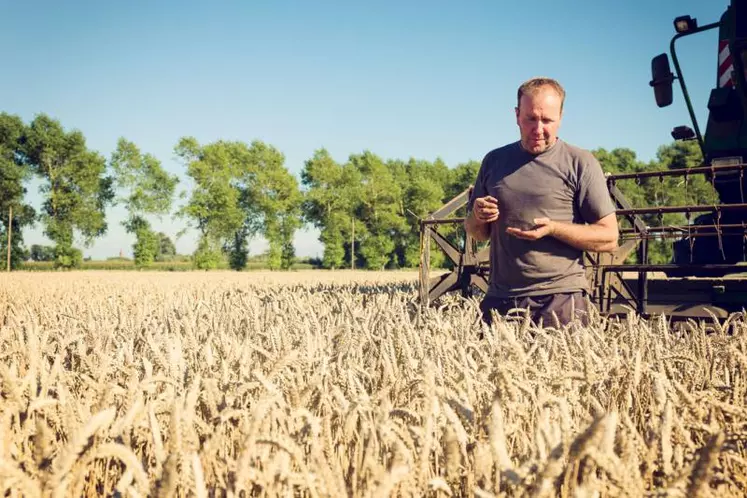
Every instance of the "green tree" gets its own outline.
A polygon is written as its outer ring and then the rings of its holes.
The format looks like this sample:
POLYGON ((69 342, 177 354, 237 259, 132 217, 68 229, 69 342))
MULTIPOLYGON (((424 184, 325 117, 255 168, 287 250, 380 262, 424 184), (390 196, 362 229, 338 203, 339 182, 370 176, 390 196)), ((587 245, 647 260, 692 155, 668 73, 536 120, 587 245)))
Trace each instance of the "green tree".
POLYGON ((477 178, 481 163, 477 161, 470 161, 458 164, 455 168, 451 169, 446 179, 446 183, 444 188, 445 194, 444 202, 452 199, 474 184, 477 178))
POLYGON ((146 267, 151 265, 159 255, 159 236, 154 232, 145 216, 149 214, 168 214, 171 209, 172 201, 178 180, 176 176, 167 173, 156 158, 149 154, 142 154, 135 144, 121 137, 111 158, 111 165, 114 173, 115 185, 124 195, 118 200, 123 203, 128 213, 128 219, 122 222, 128 232, 136 235, 136 241, 133 246, 135 265, 139 267, 146 267))
MULTIPOLYGON (((11 227, 11 250, 10 261, 11 269, 15 269, 20 267, 24 261, 28 259, 30 254, 23 244, 23 228, 29 226, 33 225, 36 216, 33 208, 19 202, 13 210, 13 215, 11 227)), ((3 210, 0 214, 0 220, 2 220, 3 231, 0 235, 0 255, 0 270, 7 270, 7 257, 8 225, 9 211, 3 210)))
MULTIPOLYGON (((678 169, 698 167, 704 165, 701 150, 695 141, 678 141, 659 147, 657 154, 658 164, 667 169, 678 169)), ((693 175, 685 179, 681 177, 672 178, 671 185, 674 191, 681 195, 681 202, 689 204, 712 204, 718 202, 718 195, 712 184, 702 175, 693 175)))
MULTIPOLYGON (((682 177, 654 177, 637 180, 620 180, 616 185, 633 207, 651 207, 680 206, 688 204, 711 204, 718 201, 715 192, 711 185, 701 175, 692 175, 686 180, 682 177)), ((697 167, 702 165, 702 157, 699 147, 693 142, 675 142, 660 147, 657 152, 657 159, 648 163, 638 160, 635 153, 629 149, 619 148, 608 151, 603 148, 592 151, 606 173, 614 174, 697 167)), ((648 262, 654 264, 670 262, 672 257, 672 243, 674 239, 662 238, 650 239, 648 245, 648 262)), ((655 227, 687 224, 687 219, 684 214, 667 213, 662 215, 650 214, 639 216, 646 226, 655 227)), ((629 229, 632 225, 628 220, 623 219, 620 226, 629 229)), ((628 259, 629 262, 637 262, 637 254, 633 253, 628 259)))
MULTIPOLYGON (((611 174, 619 174, 638 173, 648 170, 651 166, 637 159, 635 152, 626 148, 617 148, 610 151, 602 148, 592 151, 599 162, 604 172, 611 174)), ((647 205, 649 194, 640 181, 629 179, 616 181, 615 185, 624 195, 627 200, 635 207, 643 207, 647 205)), ((624 226, 629 227, 632 226, 627 220, 623 220, 624 226)))
POLYGON ((33 261, 54 261, 54 246, 46 246, 37 244, 33 244, 30 249, 30 259, 33 261))
MULTIPOLYGON (((646 193, 647 206, 677 206, 697 204, 714 204, 719 203, 717 193, 710 183, 701 175, 691 175, 687 179, 683 177, 651 178, 642 181, 642 186, 646 193)), ((657 160, 648 165, 650 169, 676 169, 697 167, 703 165, 703 158, 699 146, 693 141, 680 141, 660 146, 657 152, 657 160)), ((677 239, 669 238, 661 238, 650 241, 648 250, 650 263, 668 263, 672 261, 673 248, 672 244, 677 239)), ((650 215, 646 217, 647 223, 652 226, 661 226, 684 225, 695 221, 680 213, 668 213, 661 215, 650 215)))
POLYGON ((243 269, 246 265, 248 261, 248 241, 244 232, 240 230, 234 234, 234 240, 229 252, 229 265, 232 269, 239 270, 243 269))
POLYGON ((275 148, 260 141, 255 141, 249 146, 242 142, 218 142, 201 147, 194 138, 183 138, 177 146, 177 154, 187 163, 187 173, 195 182, 191 198, 180 212, 193 220, 202 234, 198 249, 202 256, 194 258, 198 266, 204 261, 212 265, 216 254, 216 248, 227 254, 231 268, 240 269, 246 264, 248 254, 248 239, 261 232, 270 244, 270 268, 289 268, 294 258, 293 235, 301 223, 301 197, 297 181, 284 166, 284 156, 275 148))
POLYGON ((198 241, 198 245, 193 257, 193 264, 198 269, 209 270, 218 268, 222 263, 224 258, 222 248, 217 244, 215 240, 208 236, 203 236, 198 241))
POLYGON ((131 216, 124 225, 128 232, 135 234, 136 240, 133 246, 133 254, 136 267, 143 268, 150 266, 155 260, 158 253, 159 245, 159 240, 157 235, 151 228, 149 223, 143 217, 137 216, 131 216))
POLYGON ((341 165, 333 160, 326 149, 318 149, 312 158, 306 161, 301 176, 303 185, 306 189, 304 194, 303 209, 305 220, 320 230, 320 240, 324 245, 322 265, 326 268, 340 268, 346 266, 346 245, 350 251, 350 238, 352 230, 354 210, 358 199, 357 190, 360 185, 360 173, 351 165, 341 165))
POLYGON ((200 233, 200 237, 193 261, 195 266, 200 269, 209 269, 217 267, 222 257, 223 248, 230 247, 235 240, 237 232, 246 231, 246 217, 241 204, 242 192, 237 182, 247 165, 247 153, 246 146, 240 143, 219 141, 202 147, 193 137, 185 137, 180 140, 175 149, 175 153, 185 163, 188 175, 194 183, 189 200, 180 210, 180 214, 193 222, 200 233))
MULTIPOLYGON (((609 151, 603 148, 599 148, 592 152, 598 161, 604 172, 610 174, 622 174, 642 172, 647 170, 650 166, 637 159, 635 151, 625 148, 616 148, 609 151)), ((646 207, 648 201, 646 189, 642 186, 641 182, 630 179, 617 181, 615 185, 622 193, 628 201, 634 207, 646 207)), ((626 218, 618 218, 621 228, 630 228, 634 225, 626 218)), ((627 259, 628 263, 633 263, 637 262, 637 253, 633 252, 627 259)), ((644 224, 650 222, 650 217, 644 217, 642 220, 644 224)))
MULTIPOLYGON (((0 243, 3 250, 1 254, 6 255, 8 230, 10 224, 11 239, 11 268, 17 268, 23 260, 25 255, 25 250, 23 246, 23 228, 32 225, 37 217, 33 208, 23 202, 25 193, 24 182, 29 178, 31 173, 23 159, 23 142, 25 138, 26 127, 19 117, 0 112, 0 219, 2 219, 2 232, 0 232, 0 243), (13 211, 11 225, 9 221, 11 207, 13 211)), ((7 263, 7 257, 1 257, 0 269, 6 269, 7 263)))
POLYGON ((361 239, 360 252, 368 269, 383 269, 394 259, 395 237, 406 229, 406 223, 402 214, 402 190, 395 177, 392 167, 387 165, 383 160, 368 150, 358 155, 351 155, 349 161, 361 175, 360 200, 357 210, 358 218, 363 224, 364 230, 361 239))
POLYGON ((113 200, 112 178, 106 176, 106 161, 101 155, 87 148, 83 134, 77 130, 66 132, 57 120, 41 114, 34 119, 26 130, 23 154, 25 161, 43 181, 41 190, 46 196, 43 206, 42 220, 45 235, 55 242, 55 266, 66 268, 79 266, 82 259, 81 251, 73 247, 76 229, 82 236, 84 244, 88 245, 106 232, 105 208, 113 200))
MULTIPOLYGON (((439 205, 434 209, 430 209, 431 212, 461 194, 475 183, 481 164, 477 161, 470 160, 450 169, 444 174, 438 162, 434 163, 433 171, 428 174, 429 179, 438 179, 438 183, 442 188, 444 194, 439 205)), ((466 234, 461 224, 448 224, 435 227, 439 234, 460 249, 464 247, 466 234)), ((431 242, 430 259, 432 267, 452 266, 451 260, 447 259, 443 251, 437 246, 435 242, 431 242)), ((449 217, 461 217, 466 216, 466 205, 453 213, 449 217)), ((414 250, 410 257, 413 261, 415 257, 414 250)), ((418 259, 419 257, 419 246, 418 248, 418 259)))
MULTIPOLYGON (((448 178, 448 169, 443 174, 442 167, 446 167, 440 160, 433 163, 426 161, 412 159, 406 164, 405 173, 406 180, 402 183, 403 199, 403 217, 406 222, 406 228, 399 240, 398 254, 401 266, 416 267, 420 264, 420 228, 419 221, 425 218, 438 209, 444 202, 444 187, 448 178)), ((443 260, 441 251, 432 250, 431 264, 435 266, 443 260)))
POLYGON ((176 256, 176 248, 174 243, 169 236, 162 232, 157 232, 158 242, 158 253, 156 257, 156 261, 169 261, 173 260, 176 256))
POLYGON ((295 232, 301 225, 302 204, 303 198, 296 179, 284 165, 284 155, 272 146, 259 141, 253 141, 249 150, 249 165, 242 180, 242 187, 245 193, 242 197, 245 201, 243 205, 247 218, 247 225, 256 225, 256 220, 261 219, 262 232, 269 245, 269 265, 271 269, 289 269, 295 258, 293 239, 295 232), (254 219, 254 224, 248 221, 254 219))

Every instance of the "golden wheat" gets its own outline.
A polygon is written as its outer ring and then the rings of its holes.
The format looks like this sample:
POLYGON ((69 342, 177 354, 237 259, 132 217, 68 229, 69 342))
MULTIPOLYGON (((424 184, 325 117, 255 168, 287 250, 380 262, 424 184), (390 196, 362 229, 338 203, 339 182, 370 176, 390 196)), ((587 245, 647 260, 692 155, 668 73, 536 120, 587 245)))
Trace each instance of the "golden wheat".
POLYGON ((477 301, 449 295, 431 309, 418 307, 416 273, 318 272, 184 273, 89 272, 3 275, 0 287, 0 492, 9 496, 201 496, 744 496, 747 492, 747 315, 734 313, 725 325, 692 323, 676 332, 662 319, 648 321, 634 315, 622 321, 597 318, 589 328, 576 325, 560 330, 535 328, 528 320, 497 320, 491 329, 480 323, 477 301))

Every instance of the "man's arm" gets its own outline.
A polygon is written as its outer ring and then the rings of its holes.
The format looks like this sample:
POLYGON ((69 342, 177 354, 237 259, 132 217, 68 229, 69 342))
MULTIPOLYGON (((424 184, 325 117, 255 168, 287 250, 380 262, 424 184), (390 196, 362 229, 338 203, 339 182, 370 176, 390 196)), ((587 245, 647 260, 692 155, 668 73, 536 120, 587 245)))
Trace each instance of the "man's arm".
POLYGON ((551 236, 579 250, 595 252, 614 252, 617 248, 619 233, 616 215, 614 212, 591 224, 578 224, 554 221, 547 218, 534 219, 535 226, 531 229, 526 231, 515 228, 507 228, 508 233, 522 239, 529 240, 537 240, 546 236, 551 236))
POLYGON ((466 232, 478 241, 487 241, 490 237, 490 227, 489 223, 482 222, 476 219, 473 211, 471 211, 465 220, 464 224, 466 232))
POLYGON ((583 251, 600 252, 613 252, 617 249, 619 234, 616 213, 612 213, 591 224, 580 224, 557 222, 553 222, 553 228, 551 235, 557 239, 583 251))

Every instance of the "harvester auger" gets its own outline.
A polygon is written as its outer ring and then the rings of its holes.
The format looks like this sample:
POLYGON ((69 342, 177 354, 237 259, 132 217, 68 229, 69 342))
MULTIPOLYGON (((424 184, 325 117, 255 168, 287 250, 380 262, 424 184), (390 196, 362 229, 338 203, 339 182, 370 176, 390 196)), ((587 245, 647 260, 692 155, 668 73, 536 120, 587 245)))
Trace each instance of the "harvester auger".
MULTIPOLYGON (((583 257, 590 285, 592 300, 604 315, 617 315, 635 311, 643 316, 664 315, 673 319, 724 318, 747 307, 747 142, 747 0, 732 0, 719 22, 698 27, 697 20, 684 16, 674 19, 677 34, 671 39, 670 50, 676 73, 671 72, 667 53, 660 54, 652 59, 652 85, 658 107, 665 107, 672 103, 673 80, 678 80, 694 129, 687 126, 674 127, 673 139, 697 141, 705 161, 698 167, 613 175, 606 176, 609 192, 617 208, 618 221, 628 220, 621 224, 619 249, 614 253, 585 253, 583 257), (711 91, 708 103, 709 116, 705 134, 701 134, 675 51, 675 43, 678 39, 712 29, 719 29, 716 86, 711 91), (718 204, 673 206, 632 206, 618 187, 618 182, 626 180, 640 181, 647 178, 680 177, 686 189, 689 179, 702 174, 712 185, 719 198, 718 204), (649 240, 673 240, 673 259, 668 264, 650 264, 648 256, 649 240), (662 219, 666 213, 684 213, 687 223, 675 226, 660 223, 654 226, 645 223, 642 217, 662 219), (629 256, 635 252, 637 261, 631 264, 629 256)), ((487 247, 476 253, 474 240, 465 235, 461 251, 434 230, 435 225, 449 223, 463 225, 463 218, 445 218, 468 202, 468 189, 421 222, 421 259, 420 292, 421 301, 425 306, 447 292, 459 290, 467 296, 476 288, 483 291, 487 288, 489 261, 487 247), (430 267, 429 252, 431 237, 445 251, 454 264, 453 272, 433 279, 429 278, 430 267)))

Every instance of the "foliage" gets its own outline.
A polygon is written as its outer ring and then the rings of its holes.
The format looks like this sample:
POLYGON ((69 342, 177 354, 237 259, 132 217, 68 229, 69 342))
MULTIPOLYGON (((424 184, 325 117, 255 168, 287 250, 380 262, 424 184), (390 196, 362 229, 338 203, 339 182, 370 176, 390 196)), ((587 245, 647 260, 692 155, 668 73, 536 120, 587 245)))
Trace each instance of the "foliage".
POLYGON ((356 213, 364 228, 360 233, 360 251, 367 268, 374 269, 384 269, 393 258, 394 238, 405 230, 402 186, 397 177, 397 169, 400 165, 395 162, 386 163, 380 158, 368 150, 358 155, 351 155, 349 161, 359 173, 361 178, 360 194, 356 208, 356 213))
MULTIPOLYGON (((198 230, 200 239, 193 262, 198 268, 215 268, 225 264, 238 271, 248 266, 250 240, 261 235, 268 241, 267 265, 274 269, 288 269, 295 262, 294 235, 304 222, 317 227, 324 252, 320 262, 324 268, 362 267, 369 269, 417 267, 420 262, 420 221, 473 184, 481 164, 477 161, 462 162, 451 168, 441 159, 385 159, 368 150, 349 156, 346 161, 336 162, 325 148, 320 148, 304 163, 299 182, 285 165, 285 156, 276 148, 261 141, 244 142, 220 140, 202 145, 193 137, 183 137, 174 148, 194 186, 177 214, 198 230)), ((106 164, 101 155, 88 149, 81 131, 66 131, 57 120, 41 114, 27 126, 16 116, 1 113, 0 124, 0 238, 6 237, 9 207, 14 207, 12 263, 16 267, 25 256, 37 261, 52 259, 60 267, 74 267, 80 263, 80 251, 72 250, 78 238, 87 245, 106 232, 105 208, 115 199, 128 210, 124 227, 136 238, 133 249, 138 267, 174 260, 177 252, 169 236, 153 231, 148 217, 170 213, 178 177, 166 172, 154 155, 142 153, 135 144, 121 137, 110 159, 112 177, 106 177, 106 164), (26 254, 23 244, 23 230, 34 223, 38 214, 24 202, 24 184, 35 173, 42 181, 43 204, 39 218, 46 234, 54 243, 54 252, 36 247, 26 254)), ((717 203, 718 199, 712 186, 703 178, 694 176, 687 178, 652 178, 639 181, 619 181, 617 185, 634 207, 717 203)), ((654 161, 642 162, 631 149, 593 150, 606 173, 625 173, 672 168, 692 168, 703 161, 695 142, 677 142, 661 146, 654 161)), ((661 239, 649 241, 649 263, 670 262, 673 239, 661 239)), ((680 214, 640 216, 646 226, 684 225, 693 221, 680 214)), ((438 232, 460 250, 465 245, 464 231, 459 223, 437 227, 438 232)), ((452 265, 432 242, 431 263, 433 267, 452 265)), ((450 215, 458 218, 466 214, 463 208, 450 215)), ((624 228, 630 228, 629 220, 620 220, 624 228)), ((627 260, 636 261, 635 251, 627 260)))
POLYGON ((224 260, 224 256, 218 243, 207 235, 200 237, 197 248, 193 256, 193 264, 196 269, 205 270, 212 270, 218 268, 224 260))
POLYGON ((248 243, 246 235, 244 231, 240 230, 235 233, 233 244, 230 248, 229 253, 229 262, 230 268, 237 271, 245 268, 248 260, 248 243))
POLYGON ((83 134, 77 130, 66 132, 57 120, 43 114, 36 116, 24 133, 22 156, 24 162, 44 181, 40 191, 46 195, 43 207, 41 220, 45 227, 44 234, 56 243, 55 256, 56 266, 66 268, 76 267, 81 261, 79 250, 73 248, 75 230, 81 234, 86 246, 106 232, 105 208, 113 200, 112 178, 106 176, 106 161, 101 155, 87 148, 83 134))
POLYGON ((244 207, 247 212, 260 212, 263 234, 269 245, 270 255, 270 269, 288 269, 292 265, 294 257, 293 238, 295 232, 301 225, 301 215, 302 199, 297 180, 284 166, 284 155, 274 148, 259 141, 253 141, 249 150, 251 178, 243 184, 246 191, 244 207))
MULTIPOLYGON (((643 179, 639 182, 632 180, 623 180, 616 184, 633 207, 645 207, 678 206, 694 204, 713 204, 718 202, 715 190, 702 176, 694 175, 685 179, 681 177, 654 177, 643 179)), ((658 149, 656 161, 646 163, 639 161, 632 150, 620 148, 609 151, 598 149, 593 151, 604 171, 612 174, 697 167, 701 165, 703 160, 699 147, 693 142, 677 142, 662 146, 658 149)), ((669 263, 672 257, 672 239, 661 238, 648 241, 648 264, 669 263)), ((659 226, 682 225, 692 222, 684 214, 669 213, 661 215, 642 215, 641 219, 646 226, 659 226)), ((625 219, 620 225, 628 229, 632 224, 625 219)), ((629 258, 630 262, 637 261, 637 256, 634 252, 629 258)))
POLYGON ((80 249, 73 247, 67 240, 59 242, 55 247, 54 258, 54 268, 66 269, 79 268, 83 260, 82 253, 80 249))
POLYGON ((158 253, 154 261, 160 262, 167 261, 171 261, 175 259, 177 255, 176 250, 174 243, 169 236, 162 232, 156 234, 158 238, 158 253))
POLYGON ((320 239, 324 245, 323 266, 331 269, 344 267, 350 256, 355 216, 354 212, 359 197, 360 173, 350 164, 341 165, 335 162, 326 149, 318 149, 311 159, 307 160, 301 175, 303 185, 307 189, 304 194, 303 209, 305 221, 320 229, 320 239))
MULTIPOLYGON (((22 121, 19 117, 0 112, 0 219, 2 223, 0 230, 0 239, 2 243, 2 254, 6 255, 10 210, 13 210, 11 229, 11 268, 17 268, 24 259, 25 251, 23 244, 23 229, 33 224, 36 217, 35 211, 30 205, 23 203, 26 190, 23 183, 30 178, 31 170, 23 161, 23 145, 26 129, 22 121)), ((3 256, 0 268, 5 269, 7 265, 7 258, 3 256)))
POLYGON ((211 236, 221 240, 231 237, 243 225, 244 217, 239 204, 240 191, 236 186, 240 165, 237 155, 240 144, 219 141, 202 147, 192 138, 183 138, 176 147, 176 154, 183 159, 187 166, 187 175, 191 177, 195 184, 188 202, 182 209, 182 213, 196 222, 196 227, 203 236, 211 236))
MULTIPOLYGON (((182 138, 176 148, 176 153, 186 163, 188 175, 194 180, 195 185, 188 203, 181 209, 181 214, 194 221, 204 240, 216 243, 228 253, 233 269, 240 269, 247 256, 248 240, 261 232, 270 244, 271 268, 288 268, 293 260, 293 235, 301 223, 301 197, 296 179, 285 168, 283 154, 273 147, 256 140, 249 146, 242 142, 227 142, 221 141, 202 146, 193 138, 182 138)), ((207 245, 202 250, 213 255, 213 249, 206 249, 207 245)))
MULTIPOLYGON (((305 165, 301 176, 305 189, 304 213, 306 221, 320 229, 320 240, 324 246, 323 267, 336 268, 348 265, 354 243, 357 250, 356 264, 370 269, 416 267, 420 259, 420 221, 469 186, 476 177, 479 163, 465 163, 452 170, 439 158, 432 162, 412 158, 405 162, 397 160, 384 160, 369 151, 350 156, 345 164, 336 163, 325 149, 319 149, 305 165)), ((457 226, 440 226, 438 231, 458 245, 457 234, 462 232, 457 226)), ((436 267, 443 265, 445 257, 433 244, 431 264, 436 267)))
POLYGON ((135 144, 121 137, 111 158, 111 164, 114 174, 114 181, 117 188, 125 194, 118 201, 123 203, 128 213, 128 219, 122 222, 128 232, 137 236, 133 249, 136 267, 149 267, 158 257, 161 246, 159 236, 152 230, 149 222, 144 216, 148 214, 166 214, 170 211, 173 197, 178 180, 176 176, 167 173, 156 158, 149 154, 142 154, 135 144))
POLYGON ((29 256, 32 261, 54 261, 54 247, 36 244, 33 244, 30 249, 30 253, 29 256))
MULTIPOLYGON (((397 250, 398 254, 398 266, 407 267, 417 267, 420 263, 420 230, 419 221, 425 218, 449 200, 445 193, 449 180, 449 169, 440 159, 432 163, 422 160, 410 159, 406 166, 406 176, 403 185, 403 199, 404 217, 407 227, 400 237, 397 250)), ((443 260, 442 251, 432 251, 431 265, 435 267, 439 266, 443 260)), ((443 233, 456 231, 443 228, 439 231, 443 233)))
POLYGON ((158 236, 147 224, 143 224, 143 226, 135 230, 136 241, 133 247, 133 252, 135 265, 140 268, 148 267, 152 265, 158 255, 160 246, 158 236))

